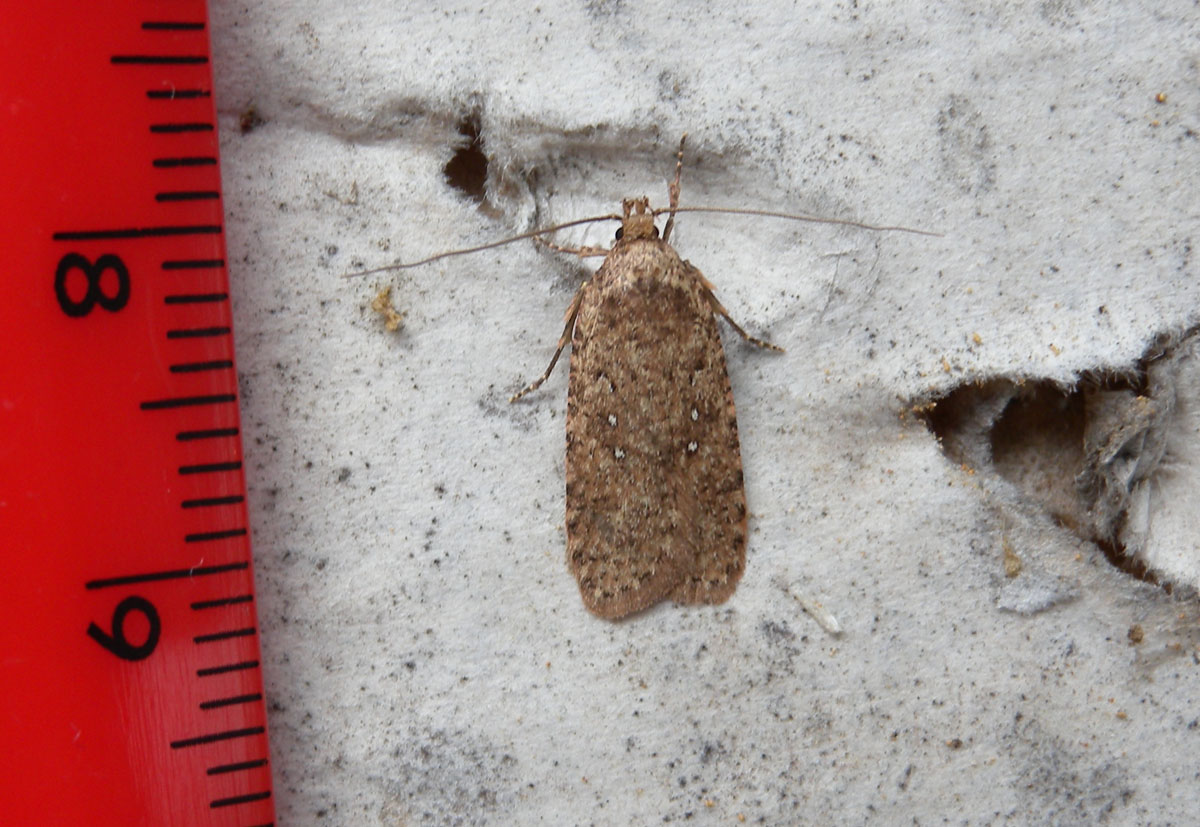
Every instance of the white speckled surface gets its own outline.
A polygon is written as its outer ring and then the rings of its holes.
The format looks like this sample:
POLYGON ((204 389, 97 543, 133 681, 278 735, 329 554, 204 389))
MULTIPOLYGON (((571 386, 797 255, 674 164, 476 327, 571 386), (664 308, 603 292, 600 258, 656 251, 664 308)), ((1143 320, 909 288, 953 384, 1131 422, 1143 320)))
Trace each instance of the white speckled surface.
MULTIPOLYGON (((547 4, 337 4, 313 0, 284 7, 216 4, 211 8, 244 426, 280 824, 930 823, 1184 823, 1196 813, 1197 602, 1130 578, 998 480, 956 466, 907 408, 928 395, 995 375, 1071 382, 1086 372, 1131 369, 1156 335, 1195 323, 1200 101, 1197 12, 1191 3, 841 4, 744 3, 721 11, 617 0, 547 4), (613 210, 622 195, 664 201, 679 133, 691 133, 683 202, 803 211, 936 229, 941 239, 735 218, 681 215, 674 244, 711 279, 735 319, 788 349, 779 357, 726 338, 752 514, 748 570, 735 597, 717 609, 662 607, 617 625, 587 615, 563 560, 564 367, 529 401, 510 407, 506 396, 544 369, 582 266, 522 243, 364 283, 339 279, 345 270, 496 239, 532 225, 613 210), (443 177, 461 118, 479 113, 499 211, 487 216, 443 177), (368 304, 387 280, 406 325, 389 335, 368 304), (822 601, 845 630, 831 638, 788 592, 822 601), (266 123, 242 135, 237 118, 252 104, 266 123), (1024 564, 1016 579, 1004 577, 1004 541, 1024 564)), ((1188 522, 1196 488, 1174 485, 1159 535, 1200 583, 1188 522)), ((1195 451, 1176 458, 1176 474, 1193 474, 1195 451)), ((572 238, 603 244, 609 226, 572 238)))

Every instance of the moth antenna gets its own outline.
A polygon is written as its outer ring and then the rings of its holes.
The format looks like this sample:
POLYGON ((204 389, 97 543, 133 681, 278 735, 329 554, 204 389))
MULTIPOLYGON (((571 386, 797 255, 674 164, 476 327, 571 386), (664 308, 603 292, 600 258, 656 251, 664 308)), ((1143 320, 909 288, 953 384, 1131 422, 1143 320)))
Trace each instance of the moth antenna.
POLYGON ((823 224, 846 226, 873 231, 896 231, 934 237, 942 237, 941 233, 895 225, 874 225, 851 220, 800 214, 794 214, 763 210, 739 208, 694 206, 658 208, 651 211, 655 216, 667 213, 698 212, 703 213, 718 213, 777 218, 823 224))
POLYGON ((534 238, 566 228, 594 222, 612 220, 622 221, 621 216, 611 214, 579 219, 527 232, 478 246, 447 251, 412 262, 392 264, 370 269, 341 274, 343 278, 351 278, 417 267, 442 259, 454 256, 472 254, 530 238, 534 238))

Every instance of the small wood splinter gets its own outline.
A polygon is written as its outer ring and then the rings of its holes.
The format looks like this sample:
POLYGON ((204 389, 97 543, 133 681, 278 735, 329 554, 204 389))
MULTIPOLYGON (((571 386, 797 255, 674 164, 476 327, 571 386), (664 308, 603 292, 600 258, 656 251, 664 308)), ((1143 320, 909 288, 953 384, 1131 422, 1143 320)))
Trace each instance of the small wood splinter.
POLYGON ((388 285, 379 291, 370 304, 371 309, 384 317, 385 328, 390 332, 396 332, 400 328, 404 317, 402 313, 396 310, 392 303, 391 298, 392 287, 388 285))
POLYGON ((551 249, 579 256, 604 255, 604 261, 591 279, 580 286, 566 312, 564 328, 546 372, 509 399, 514 402, 538 388, 550 376, 569 340, 571 349, 566 425, 566 505, 567 559, 586 607, 600 617, 617 620, 668 599, 683 604, 719 604, 733 593, 745 569, 747 513, 735 407, 716 318, 722 316, 743 339, 759 347, 781 352, 781 348, 747 334, 715 297, 712 283, 668 244, 677 213, 720 212, 932 235, 921 230, 759 210, 678 206, 685 136, 681 139, 667 209, 651 209, 647 197, 623 200, 621 214, 575 220, 483 245, 353 274, 359 275, 422 265, 442 258, 485 250, 529 238, 551 249), (600 220, 620 220, 611 249, 559 246, 543 237, 558 230, 600 220), (668 216, 660 238, 654 219, 665 212, 668 216))

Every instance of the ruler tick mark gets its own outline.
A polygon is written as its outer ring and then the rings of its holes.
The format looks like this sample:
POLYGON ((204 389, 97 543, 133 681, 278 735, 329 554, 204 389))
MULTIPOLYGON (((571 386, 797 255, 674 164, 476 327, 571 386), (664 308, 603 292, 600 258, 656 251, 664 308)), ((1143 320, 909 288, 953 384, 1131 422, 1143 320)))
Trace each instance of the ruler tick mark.
POLYGON ((205 294, 177 294, 167 295, 164 299, 164 303, 168 305, 221 302, 225 301, 229 298, 227 293, 209 293, 205 294))
POLYGON ((232 368, 233 364, 231 360, 216 360, 216 361, 192 363, 183 363, 169 366, 170 373, 190 373, 232 368))
POLYGON ((218 808, 263 800, 269 798, 271 794, 269 790, 268 791, 246 794, 222 799, 218 799, 210 802, 210 808, 214 809, 218 808))
POLYGON ((181 123, 169 123, 151 124, 149 128, 151 133, 160 134, 172 134, 196 132, 210 132, 214 129, 212 123, 194 122, 185 122, 181 123))
POLYGON ((256 632, 256 628, 250 627, 196 636, 192 640, 197 644, 216 642, 241 637, 246 637, 253 636, 256 632))
POLYGON ((151 99, 161 99, 172 100, 183 99, 206 98, 211 96, 211 91, 204 89, 155 89, 146 91, 146 96, 151 99))
POLYGON ((205 542, 231 538, 236 537, 245 536, 247 532, 245 528, 230 529, 207 532, 188 534, 185 537, 185 542, 189 543, 196 542, 205 542))
POLYGON ((203 567, 198 567, 147 573, 94 580, 86 582, 85 589, 92 590, 110 587, 178 579, 185 579, 202 576, 217 575, 235 571, 242 571, 248 569, 248 562, 237 562, 226 564, 203 567))
POLYGON ((216 428, 218 429, 195 430, 178 432, 176 435, 176 441, 190 441, 200 439, 228 437, 237 437, 239 432, 237 428, 216 428))
POLYGON ((236 402, 236 394, 229 393, 227 394, 219 394, 189 397, 182 397, 145 401, 140 403, 140 410, 160 410, 191 406, 228 403, 236 402))
POLYGON ((208 338, 228 335, 232 330, 226 326, 216 326, 218 327, 182 329, 167 330, 167 336, 168 340, 195 338, 208 338))
POLYGON ((115 65, 201 65, 209 63, 207 56, 201 55, 114 55, 110 57, 110 62, 115 65))
POLYGON ((161 267, 164 271, 197 269, 220 268, 224 268, 225 264, 224 259, 197 259, 193 260, 167 260, 162 262, 161 267))
POLYGON ((230 672, 257 669, 260 665, 258 660, 251 660, 227 665, 198 669, 196 673, 198 677, 204 677, 228 673, 230 672))
POLYGON ((219 192, 215 191, 169 191, 156 193, 155 200, 160 203, 167 202, 175 202, 199 200, 215 200, 219 198, 219 192))
MULTIPOLYGON (((237 763, 215 766, 207 769, 206 775, 214 775, 257 768, 267 765, 267 759, 257 759, 259 760, 246 761, 237 763)), ((262 696, 253 696, 260 700, 262 696)))
POLYGON ((233 471, 240 470, 242 466, 241 461, 228 461, 225 462, 180 466, 178 470, 179 475, 187 475, 203 473, 233 471))
POLYGON ((221 234, 222 230, 221 225, 191 225, 189 226, 157 226, 137 228, 126 228, 55 232, 52 237, 54 241, 132 239, 172 236, 221 234))
POLYGON ((225 731, 182 739, 170 742, 170 746, 175 749, 208 744, 223 741, 263 734, 265 731, 265 727, 258 726, 225 731))
POLYGON ((244 497, 240 495, 206 498, 185 500, 181 502, 181 508, 192 508, 225 505, 238 504, 244 501, 244 497))
POLYGON ((182 167, 205 166, 216 165, 216 158, 209 156, 185 156, 181 157, 170 157, 156 158, 152 160, 152 166, 156 168, 169 168, 182 167))
POLYGON ((145 21, 140 24, 142 29, 148 31, 203 31, 205 27, 205 23, 199 22, 169 21, 145 21))
POLYGON ((234 596, 190 603, 190 608, 194 610, 203 610, 253 602, 253 596, 249 594, 234 596))

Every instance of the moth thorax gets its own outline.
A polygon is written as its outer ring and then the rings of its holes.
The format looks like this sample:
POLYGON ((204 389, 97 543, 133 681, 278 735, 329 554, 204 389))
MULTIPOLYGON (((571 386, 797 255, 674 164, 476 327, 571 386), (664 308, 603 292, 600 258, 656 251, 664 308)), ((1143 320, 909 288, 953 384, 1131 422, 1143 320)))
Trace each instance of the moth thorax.
POLYGON ((644 198, 623 201, 622 237, 626 240, 657 237, 657 233, 654 223, 654 216, 649 210, 648 199, 644 198))

